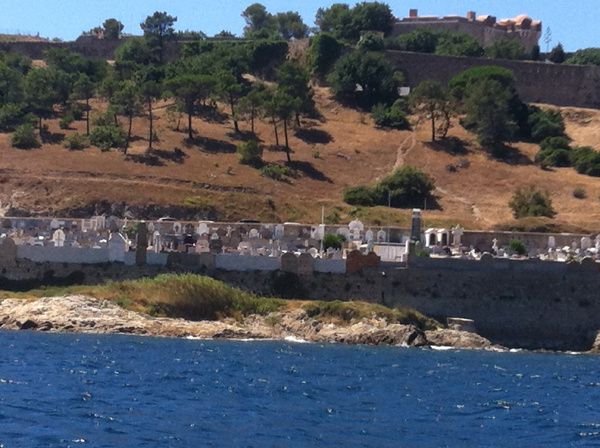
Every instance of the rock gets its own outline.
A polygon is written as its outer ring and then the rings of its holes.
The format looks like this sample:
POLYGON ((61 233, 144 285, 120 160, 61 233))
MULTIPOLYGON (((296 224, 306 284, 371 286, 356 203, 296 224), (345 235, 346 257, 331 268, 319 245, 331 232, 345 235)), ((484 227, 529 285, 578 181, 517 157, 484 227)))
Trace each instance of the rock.
POLYGON ((503 348, 493 344, 487 339, 475 333, 448 329, 440 329, 442 330, 429 331, 425 331, 425 335, 429 344, 428 345, 469 349, 501 349, 503 348))
MULTIPOLYGON (((79 295, 60 297, 44 298, 33 301, 10 299, 0 301, 0 326, 7 330, 27 330, 106 334, 115 333, 169 337, 191 337, 203 339, 283 339, 289 337, 314 342, 328 342, 352 344, 418 346, 430 345, 449 346, 459 348, 473 348, 492 349, 496 348, 490 341, 474 333, 453 330, 423 331, 413 325, 391 324, 384 319, 374 317, 338 323, 309 317, 303 309, 286 310, 265 316, 250 316, 241 321, 233 320, 194 322, 179 319, 157 318, 123 309, 112 302, 79 295)), ((600 348, 600 336, 597 346, 600 348)))

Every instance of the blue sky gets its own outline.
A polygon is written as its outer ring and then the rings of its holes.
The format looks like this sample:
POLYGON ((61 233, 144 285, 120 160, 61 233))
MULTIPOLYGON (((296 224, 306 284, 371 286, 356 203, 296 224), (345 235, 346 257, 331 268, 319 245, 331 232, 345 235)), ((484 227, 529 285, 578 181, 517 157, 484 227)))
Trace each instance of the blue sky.
MULTIPOLYGON (((177 28, 203 31, 210 35, 224 29, 240 34, 244 24, 240 13, 252 0, 33 0, 0 0, 0 33, 39 33, 47 37, 57 37, 68 40, 74 39, 84 30, 88 30, 102 23, 105 18, 114 17, 122 21, 126 26, 125 32, 136 34, 140 32, 139 23, 148 15, 157 10, 166 11, 178 17, 177 28)), ((599 0, 390 0, 389 3, 397 17, 407 16, 409 8, 418 8, 423 15, 465 14, 467 10, 474 9, 478 14, 489 13, 499 18, 510 17, 524 13, 541 20, 552 29, 553 43, 562 42, 568 50, 600 45, 600 28, 596 25, 600 17, 599 0)), ((306 22, 312 26, 316 10, 321 6, 328 6, 337 1, 317 0, 263 0, 263 4, 272 12, 295 10, 300 12, 306 22)))

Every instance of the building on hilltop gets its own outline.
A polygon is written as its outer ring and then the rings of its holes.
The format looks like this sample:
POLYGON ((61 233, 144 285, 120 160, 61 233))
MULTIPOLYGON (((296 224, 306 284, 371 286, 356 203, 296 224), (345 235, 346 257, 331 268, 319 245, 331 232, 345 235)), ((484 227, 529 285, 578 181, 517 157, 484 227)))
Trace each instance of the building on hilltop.
POLYGON ((469 11, 465 17, 457 16, 446 16, 442 17, 430 16, 419 16, 417 9, 410 9, 409 17, 396 21, 391 35, 396 36, 409 33, 420 28, 426 28, 443 31, 460 32, 468 34, 475 38, 483 47, 487 47, 504 38, 518 39, 528 54, 539 43, 542 33, 542 21, 534 20, 526 15, 520 15, 514 18, 498 20, 494 16, 488 15, 477 16, 475 12, 469 11))

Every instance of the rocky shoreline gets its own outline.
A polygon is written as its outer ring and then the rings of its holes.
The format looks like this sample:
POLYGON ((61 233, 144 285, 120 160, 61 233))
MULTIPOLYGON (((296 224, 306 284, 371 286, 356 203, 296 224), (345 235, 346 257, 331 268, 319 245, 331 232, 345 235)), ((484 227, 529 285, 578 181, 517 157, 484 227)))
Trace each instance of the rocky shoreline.
POLYGON ((424 331, 412 325, 390 324, 379 318, 362 319, 346 324, 337 324, 308 317, 305 311, 301 309, 272 313, 267 316, 251 316, 240 321, 233 319, 214 321, 194 322, 180 319, 158 318, 123 309, 112 302, 79 295, 43 298, 35 300, 7 299, 0 301, 0 330, 28 330, 35 331, 104 334, 124 334, 165 337, 212 339, 246 339, 301 340, 309 342, 423 347, 428 346, 441 346, 470 349, 503 350, 475 333, 445 329, 424 331))

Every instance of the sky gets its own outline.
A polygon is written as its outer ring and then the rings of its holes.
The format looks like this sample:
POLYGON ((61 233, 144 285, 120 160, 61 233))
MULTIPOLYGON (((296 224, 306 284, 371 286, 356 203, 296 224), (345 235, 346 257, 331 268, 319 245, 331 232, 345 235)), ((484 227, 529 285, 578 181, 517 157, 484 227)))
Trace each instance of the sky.
MULTIPOLYGON (((201 30, 210 36, 222 30, 228 30, 240 35, 245 24, 240 14, 254 0, 33 0, 0 0, 0 33, 40 34, 45 37, 73 40, 84 31, 99 25, 107 18, 114 17, 124 23, 126 33, 135 34, 141 33, 139 25, 147 16, 158 10, 178 17, 177 30, 201 30)), ((465 15, 468 10, 474 10, 479 14, 491 14, 499 18, 513 17, 520 14, 527 14, 544 22, 544 27, 550 27, 553 44, 561 42, 569 52, 580 48, 600 46, 600 28, 596 25, 600 17, 599 0, 390 0, 388 2, 397 17, 407 17, 409 8, 418 8, 421 15, 465 15)), ((300 12, 306 23, 313 27, 315 14, 318 8, 345 1, 311 0, 263 0, 262 2, 272 13, 291 10, 300 12)), ((546 45, 541 43, 543 51, 546 45)))

